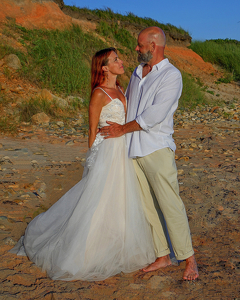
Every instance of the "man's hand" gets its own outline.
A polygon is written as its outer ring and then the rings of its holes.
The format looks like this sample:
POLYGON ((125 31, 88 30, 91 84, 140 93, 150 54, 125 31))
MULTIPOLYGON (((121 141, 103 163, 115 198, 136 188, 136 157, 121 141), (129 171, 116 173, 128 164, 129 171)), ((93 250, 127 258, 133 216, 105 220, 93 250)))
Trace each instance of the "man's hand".
POLYGON ((111 126, 106 126, 101 128, 100 131, 101 135, 104 136, 104 139, 114 138, 119 137, 125 134, 125 133, 123 129, 123 125, 120 125, 120 124, 108 121, 106 123, 110 125, 111 126))

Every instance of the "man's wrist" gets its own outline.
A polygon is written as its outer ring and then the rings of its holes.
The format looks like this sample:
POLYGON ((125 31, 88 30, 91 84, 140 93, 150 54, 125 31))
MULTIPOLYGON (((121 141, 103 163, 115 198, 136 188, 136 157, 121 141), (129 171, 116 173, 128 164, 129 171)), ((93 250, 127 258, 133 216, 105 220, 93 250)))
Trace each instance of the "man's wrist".
POLYGON ((123 134, 126 134, 131 132, 138 131, 142 130, 141 126, 135 121, 137 120, 133 120, 133 121, 127 123, 123 125, 122 126, 123 134))
POLYGON ((123 125, 122 126, 122 132, 124 136, 127 132, 128 134, 127 129, 127 123, 123 125))

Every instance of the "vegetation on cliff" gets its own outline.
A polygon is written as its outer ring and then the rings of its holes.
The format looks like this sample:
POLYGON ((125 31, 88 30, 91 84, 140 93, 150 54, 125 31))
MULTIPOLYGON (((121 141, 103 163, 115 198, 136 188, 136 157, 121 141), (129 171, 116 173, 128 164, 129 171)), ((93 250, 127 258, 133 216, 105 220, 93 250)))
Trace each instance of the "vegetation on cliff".
POLYGON ((203 42, 199 41, 192 42, 190 48, 195 52, 201 56, 204 60, 220 66, 230 73, 226 74, 225 78, 220 79, 219 82, 224 82, 226 83, 232 80, 236 80, 236 81, 240 80, 240 41, 228 39, 222 40, 224 39, 216 39, 214 40, 207 40, 203 42))
MULTIPOLYGON (((8 26, 13 31, 18 33, 20 42, 27 50, 25 53, 19 50, 16 50, 8 46, 0 45, 0 59, 7 54, 12 53, 17 54, 22 63, 22 68, 19 72, 20 75, 39 85, 41 88, 45 87, 59 94, 66 95, 78 95, 85 99, 85 104, 87 105, 90 93, 90 65, 93 54, 100 49, 114 44, 118 49, 123 60, 126 61, 125 68, 125 75, 120 80, 125 89, 132 72, 137 65, 136 55, 134 50, 126 46, 130 45, 130 35, 133 49, 136 44, 136 39, 129 33, 120 37, 117 31, 110 31, 111 34, 109 38, 103 28, 98 29, 99 38, 95 34, 83 32, 79 26, 74 26, 70 29, 62 31, 56 30, 29 30, 14 23, 8 26), (104 42, 100 37, 105 35, 106 39, 104 42)), ((200 90, 200 87, 194 84, 192 79, 187 74, 183 74, 184 86, 184 91, 192 88, 191 97, 189 92, 184 92, 180 102, 182 107, 188 106, 193 107, 200 103, 205 103, 204 97, 200 90)))
POLYGON ((123 15, 119 13, 114 13, 110 8, 102 9, 94 9, 92 10, 85 7, 86 8, 81 8, 74 6, 69 6, 65 5, 65 7, 70 9, 70 10, 78 12, 79 14, 87 16, 91 18, 91 16, 96 20, 103 22, 112 23, 121 23, 121 21, 124 25, 128 24, 132 24, 138 26, 136 27, 141 26, 145 27, 154 26, 160 27, 165 31, 173 33, 179 33, 183 35, 190 35, 187 31, 180 27, 177 27, 169 23, 165 24, 158 22, 158 21, 148 17, 141 18, 130 12, 125 15, 123 15))

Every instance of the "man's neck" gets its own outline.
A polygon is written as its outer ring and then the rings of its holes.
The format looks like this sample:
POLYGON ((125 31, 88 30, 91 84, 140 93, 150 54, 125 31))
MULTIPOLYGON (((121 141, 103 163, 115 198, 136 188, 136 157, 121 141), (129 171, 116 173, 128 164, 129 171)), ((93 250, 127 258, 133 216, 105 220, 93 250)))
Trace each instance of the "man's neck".
POLYGON ((151 73, 152 67, 150 65, 146 64, 143 66, 142 73, 142 78, 144 78, 150 71, 151 73))
POLYGON ((152 70, 153 66, 159 63, 166 58, 161 56, 154 60, 155 59, 150 60, 148 63, 143 66, 142 74, 142 78, 143 78, 152 70))

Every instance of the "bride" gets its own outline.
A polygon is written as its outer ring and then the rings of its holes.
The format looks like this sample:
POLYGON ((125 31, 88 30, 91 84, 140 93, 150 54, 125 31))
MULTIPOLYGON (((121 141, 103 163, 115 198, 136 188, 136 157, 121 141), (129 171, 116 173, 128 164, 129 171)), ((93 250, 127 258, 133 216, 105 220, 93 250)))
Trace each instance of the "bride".
POLYGON ((117 75, 124 74, 123 63, 118 57, 114 48, 107 48, 96 53, 92 59, 91 82, 92 91, 89 109, 89 149, 82 179, 49 209, 32 220, 27 227, 24 235, 10 252, 20 255, 27 255, 30 260, 47 272, 48 276, 56 280, 85 280, 92 281, 105 279, 121 272, 132 272, 144 267, 156 260, 151 232, 142 209, 140 190, 132 163, 128 157, 124 136, 111 139, 104 139, 97 129, 107 125, 106 120, 121 124, 125 124, 126 106, 126 100, 117 80, 117 75))

